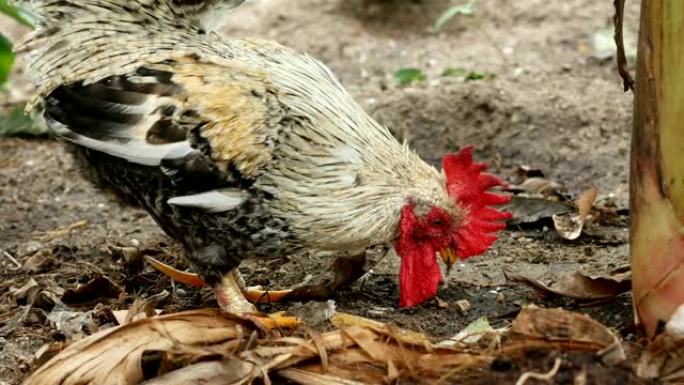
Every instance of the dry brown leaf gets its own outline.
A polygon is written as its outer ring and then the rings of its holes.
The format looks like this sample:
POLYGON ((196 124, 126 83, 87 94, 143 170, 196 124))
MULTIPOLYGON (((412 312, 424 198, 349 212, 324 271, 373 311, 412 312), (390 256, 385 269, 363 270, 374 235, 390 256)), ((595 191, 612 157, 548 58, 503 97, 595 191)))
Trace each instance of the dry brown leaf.
MULTIPOLYGON (((331 323, 338 328, 343 329, 351 326, 355 326, 372 329, 373 330, 384 334, 388 332, 388 325, 381 322, 346 313, 337 313, 331 317, 331 323)), ((425 346, 429 345, 430 341, 424 334, 405 329, 393 328, 396 333, 391 336, 401 339, 402 342, 414 345, 425 346)))
POLYGON ((155 308, 160 301, 166 298, 171 294, 165 290, 164 291, 146 298, 140 299, 136 299, 133 304, 128 310, 120 311, 114 311, 113 313, 117 321, 121 325, 140 319, 152 317, 161 313, 161 310, 155 308))
POLYGON ((591 187, 583 192, 578 198, 576 202, 578 213, 581 217, 586 218, 590 212, 598 195, 598 189, 595 187, 591 187))
POLYGON ((143 379, 143 374, 139 364, 144 351, 177 351, 182 352, 188 348, 205 348, 211 345, 220 344, 237 337, 236 321, 222 316, 215 310, 200 310, 174 314, 153 319, 146 319, 102 331, 74 343, 37 370, 24 385, 46 385, 58 383, 65 385, 76 384, 81 385, 88 384, 99 385, 133 383, 140 383, 143 379))
POLYGON ((234 357, 229 357, 219 361, 202 362, 172 371, 142 383, 141 385, 186 385, 191 384, 218 385, 248 383, 260 374, 256 369, 256 365, 234 357))
POLYGON ((40 291, 40 287, 34 278, 30 278, 26 283, 19 288, 11 288, 9 291, 9 295, 10 303, 15 307, 19 302, 29 304, 33 304, 37 295, 40 291))
POLYGON ((502 206, 503 210, 513 213, 513 218, 507 222, 511 225, 535 223, 543 219, 552 218, 553 215, 559 215, 572 212, 574 208, 570 204, 563 202, 559 202, 543 198, 519 196, 513 196, 509 204, 502 206))
POLYGON ((64 303, 71 304, 86 302, 102 298, 118 298, 122 292, 121 288, 107 277, 98 274, 92 279, 86 283, 74 289, 69 289, 64 292, 61 299, 64 303))
POLYGON ((517 177, 518 183, 520 183, 530 178, 538 177, 543 179, 545 176, 544 172, 540 169, 534 168, 528 165, 519 165, 515 172, 515 176, 517 177))
POLYGON ((307 385, 368 385, 368 382, 359 382, 329 375, 316 373, 312 371, 303 370, 294 368, 290 368, 279 371, 278 375, 297 383, 307 385))
MULTIPOLYGON (((127 324, 128 323, 142 319, 148 318, 152 317, 145 312, 136 312, 129 310, 113 310, 112 314, 119 325, 127 324)), ((158 315, 163 311, 160 309, 153 309, 153 315, 158 315)))
POLYGON ((524 307, 511 326, 510 335, 512 340, 527 346, 538 344, 546 345, 561 350, 575 350, 599 352, 604 351, 608 348, 614 348, 610 351, 612 361, 625 360, 625 355, 617 336, 605 326, 585 314, 575 313, 559 309, 546 309, 533 306, 524 307))
POLYGON ((62 304, 57 304, 47 316, 47 319, 57 331, 64 335, 69 341, 74 340, 78 340, 86 336, 94 333, 98 331, 98 328, 93 318, 93 311, 84 312, 78 311, 74 311, 62 304))
POLYGON ((41 236, 40 241, 46 242, 55 239, 63 237, 70 234, 75 230, 83 228, 89 225, 88 220, 80 220, 69 225, 64 227, 62 227, 52 230, 46 232, 41 236))
POLYGON ((493 358, 484 354, 470 354, 432 346, 423 335, 418 341, 414 335, 392 326, 349 316, 344 319, 358 325, 345 326, 343 330, 337 330, 305 338, 295 335, 276 338, 257 337, 250 323, 227 317, 214 310, 197 310, 141 320, 103 331, 72 344, 47 362, 27 380, 26 385, 59 384, 67 385, 140 383, 143 379, 143 355, 150 363, 150 353, 156 360, 151 373, 149 364, 145 373, 154 375, 144 384, 185 384, 190 385, 240 383, 248 383, 260 377, 268 384, 268 376, 281 376, 302 384, 385 384, 391 379, 410 379, 417 383, 433 383, 468 368, 483 367, 493 358), (369 324, 373 327, 358 326, 369 324))
POLYGON ((611 298, 627 292, 631 289, 631 273, 621 273, 608 277, 600 277, 602 276, 590 277, 585 275, 580 272, 574 272, 558 278, 556 282, 548 285, 536 279, 520 274, 504 270, 504 275, 512 281, 522 283, 531 287, 543 294, 548 295, 558 295, 583 300, 598 300, 611 298))
POLYGON ((580 194, 576 202, 577 213, 556 214, 552 216, 555 228, 558 234, 565 239, 572 240, 579 238, 598 194, 597 188, 591 187, 580 194))
POLYGON ((29 272, 34 273, 39 272, 45 270, 50 265, 54 258, 50 249, 42 249, 35 253, 25 261, 22 267, 23 270, 29 272))
POLYGON ((517 183, 509 187, 512 191, 516 191, 528 193, 541 196, 561 196, 560 191, 562 187, 559 183, 546 179, 544 174, 541 170, 532 168, 525 165, 520 165, 516 171, 517 183))
POLYGON ((60 352, 65 348, 65 342, 51 342, 46 344, 45 344, 34 353, 32 364, 33 366, 37 367, 41 366, 60 352))
POLYGON ((515 189, 518 189, 527 192, 537 194, 544 196, 556 195, 561 188, 560 184, 550 180, 540 177, 532 177, 525 180, 521 183, 512 187, 515 189))
POLYGON ((394 364, 391 360, 387 362, 387 382, 391 384, 396 382, 399 379, 400 373, 396 366, 394 364))

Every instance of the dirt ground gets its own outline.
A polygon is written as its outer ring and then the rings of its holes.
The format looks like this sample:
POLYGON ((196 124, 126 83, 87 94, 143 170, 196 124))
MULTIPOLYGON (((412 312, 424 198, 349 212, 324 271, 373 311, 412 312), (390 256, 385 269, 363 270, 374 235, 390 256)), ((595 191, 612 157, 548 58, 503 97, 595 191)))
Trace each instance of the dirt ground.
MULTIPOLYGON (((492 162, 494 172, 515 183, 515 172, 522 164, 543 171, 546 177, 561 184, 570 197, 596 185, 600 199, 613 201, 618 209, 627 209, 628 161, 632 95, 624 94, 612 60, 597 48, 596 38, 611 25, 612 1, 482 0, 476 4, 474 16, 456 16, 440 34, 430 31, 434 22, 452 2, 439 0, 297 0, 263 0, 250 3, 237 12, 226 32, 236 36, 256 36, 273 39, 316 57, 328 64, 363 106, 401 139, 408 141, 424 158, 437 164, 443 154, 473 143, 477 158, 492 162), (426 81, 408 86, 398 86, 392 73, 408 66, 422 69, 428 76, 426 81), (447 67, 494 74, 486 79, 469 81, 440 75, 447 67)), ((59 296, 101 274, 123 289, 123 293, 96 294, 67 305, 75 311, 128 309, 136 298, 152 296, 166 290, 172 293, 156 306, 167 312, 213 305, 211 292, 177 285, 124 255, 133 248, 184 268, 178 247, 140 210, 122 207, 84 182, 60 143, 49 139, 5 138, 0 139, 0 280, 0 384, 18 384, 30 373, 33 354, 46 342, 66 338, 46 320, 54 303, 39 304, 20 324, 12 323, 27 302, 14 292, 33 278, 41 289, 59 296), (15 266, 8 254, 23 267, 15 266)), ((423 331, 436 340, 454 335, 472 320, 485 316, 495 328, 507 325, 523 304, 533 303, 585 312, 617 330, 627 340, 633 339, 633 315, 628 295, 594 304, 564 299, 544 299, 525 286, 506 280, 504 269, 547 280, 578 269, 602 275, 628 263, 627 216, 607 226, 593 225, 593 232, 604 236, 584 235, 572 242, 558 236, 549 220, 531 225, 510 226, 490 252, 455 267, 436 300, 414 309, 397 308, 396 256, 388 255, 355 285, 335 295, 336 309, 423 331), (456 303, 468 300, 471 308, 463 312, 456 303)), ((278 289, 300 283, 328 262, 302 256, 265 264, 249 260, 242 270, 248 282, 278 289)), ((482 373, 477 383, 513 383, 521 371, 550 367, 552 353, 541 352, 500 369, 482 373)), ((638 383, 625 368, 617 369, 593 365, 586 383, 638 383)), ((555 383, 573 384, 573 373, 592 362, 591 357, 569 357, 555 383)), ((627 2, 627 40, 635 37, 639 2, 627 2)), ((97 329, 113 325, 111 318, 95 311, 93 323, 97 329)), ((296 310, 297 303, 276 307, 296 310)))

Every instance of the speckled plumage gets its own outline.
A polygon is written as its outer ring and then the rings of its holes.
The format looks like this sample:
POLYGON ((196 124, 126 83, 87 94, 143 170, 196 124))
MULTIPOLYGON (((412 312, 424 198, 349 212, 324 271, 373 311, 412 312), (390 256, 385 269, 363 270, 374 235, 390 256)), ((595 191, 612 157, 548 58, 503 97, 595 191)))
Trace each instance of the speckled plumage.
POLYGON ((191 260, 206 279, 215 281, 246 257, 284 256, 301 249, 328 254, 358 254, 375 245, 387 245, 396 240, 403 205, 410 199, 421 216, 435 205, 447 211, 457 223, 466 214, 446 192, 445 176, 395 139, 387 129, 370 118, 337 81, 329 69, 316 60, 269 41, 230 38, 210 31, 218 25, 212 9, 228 10, 243 1, 159 0, 26 0, 39 16, 41 26, 20 48, 28 53, 31 74, 35 74, 38 92, 33 104, 54 132, 76 145, 78 155, 95 180, 127 200, 144 206, 166 232, 183 243, 191 260))

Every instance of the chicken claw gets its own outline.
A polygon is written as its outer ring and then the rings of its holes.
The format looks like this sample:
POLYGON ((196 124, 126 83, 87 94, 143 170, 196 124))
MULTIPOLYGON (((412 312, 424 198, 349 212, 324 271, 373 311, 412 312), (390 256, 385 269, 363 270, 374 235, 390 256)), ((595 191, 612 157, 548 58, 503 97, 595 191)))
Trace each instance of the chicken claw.
POLYGON ((145 260, 149 263, 157 270, 177 282, 196 287, 201 287, 205 286, 205 282, 199 275, 179 270, 150 256, 144 256, 145 260))
MULTIPOLYGON (((285 316, 282 312, 269 315, 257 312, 256 307, 245 298, 238 282, 238 277, 237 270, 233 270, 222 278, 219 284, 215 286, 216 297, 220 308, 227 313, 254 322, 255 326, 265 332, 281 329, 293 329, 298 327, 301 322, 297 317, 285 316)), ((255 297, 260 303, 264 295, 268 295, 268 292, 263 292, 259 291, 261 297, 255 297)))
MULTIPOLYGON (((282 301, 293 290, 279 290, 275 291, 263 290, 257 287, 253 288, 245 288, 242 280, 237 270, 234 270, 234 278, 237 282, 245 298, 252 303, 263 303, 261 304, 276 303, 282 301)), ((147 256, 143 257, 156 269, 177 282, 196 287, 201 287, 205 286, 205 282, 199 275, 179 270, 152 257, 147 256)), ((219 298, 219 292, 216 297, 219 298)))
MULTIPOLYGON (((248 288, 244 289, 237 268, 224 276, 215 288, 215 295, 220 308, 227 313, 252 322, 256 327, 265 332, 280 329, 294 329, 302 323, 297 317, 285 316, 282 312, 271 314, 259 313, 253 303, 273 303, 282 300, 292 290, 266 291, 255 288, 248 288)), ((202 287, 206 284, 199 275, 182 271, 146 255, 146 260, 156 269, 178 282, 197 287, 202 287)))

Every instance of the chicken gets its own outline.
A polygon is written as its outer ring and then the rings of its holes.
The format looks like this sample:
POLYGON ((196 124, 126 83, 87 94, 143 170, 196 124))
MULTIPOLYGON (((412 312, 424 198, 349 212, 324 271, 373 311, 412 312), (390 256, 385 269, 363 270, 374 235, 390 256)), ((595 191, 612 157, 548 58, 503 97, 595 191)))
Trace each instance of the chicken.
POLYGON ((206 284, 214 285, 221 308, 237 315, 253 314, 257 309, 245 299, 237 269, 243 258, 278 258, 302 251, 343 258, 362 264, 366 249, 379 246, 394 247, 400 257, 400 307, 417 306, 435 294, 442 278, 437 257, 448 263, 482 253, 491 246, 509 215, 492 207, 509 201, 506 196, 487 191, 504 183, 485 172, 486 164, 472 162, 472 147, 444 157, 442 172, 431 166, 363 111, 326 66, 314 59, 270 41, 226 37, 216 32, 225 16, 241 0, 25 0, 16 2, 33 16, 37 28, 22 45, 38 89, 31 108, 57 136, 68 142, 88 178, 127 201, 143 207, 167 234, 181 243, 188 259, 206 284))

